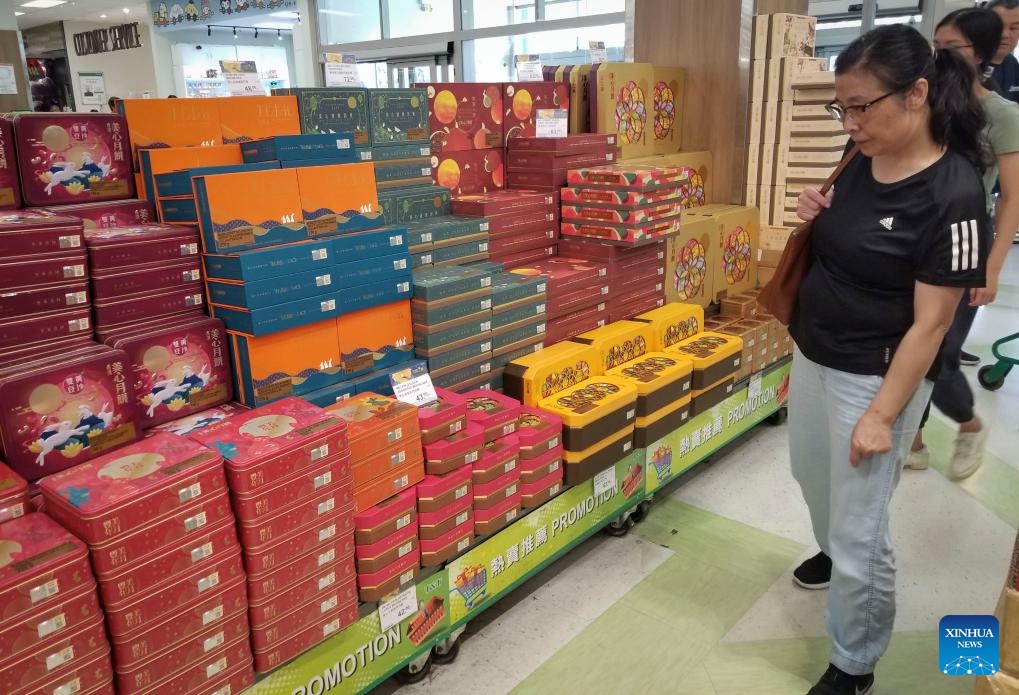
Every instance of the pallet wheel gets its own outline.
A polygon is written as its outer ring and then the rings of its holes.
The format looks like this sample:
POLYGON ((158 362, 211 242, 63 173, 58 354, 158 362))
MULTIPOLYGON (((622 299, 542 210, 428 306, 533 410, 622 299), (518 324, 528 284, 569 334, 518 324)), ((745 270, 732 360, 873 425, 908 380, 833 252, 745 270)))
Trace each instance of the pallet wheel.
POLYGON ((635 523, 640 523, 645 520, 649 512, 650 507, 650 503, 647 499, 639 503, 630 513, 630 519, 635 523))
POLYGON ((1006 378, 1011 369, 1011 365, 1002 371, 997 369, 998 365, 994 365, 985 365, 978 370, 978 381, 983 388, 990 391, 996 391, 1003 385, 1006 378))
POLYGON ((431 650, 414 660, 394 674, 394 678, 402 685, 408 685, 420 682, 426 678, 430 672, 433 662, 431 650))
POLYGON ((605 527, 605 532, 612 537, 621 537, 626 535, 634 523, 629 514, 625 514, 611 520, 605 527))
POLYGON ((781 407, 766 419, 769 425, 775 426, 779 426, 785 423, 788 417, 788 409, 785 407, 781 407))
POLYGON ((436 643, 432 651, 432 664, 437 665, 444 665, 452 663, 457 659, 460 649, 460 643, 459 639, 467 627, 464 625, 454 631, 444 639, 436 643))

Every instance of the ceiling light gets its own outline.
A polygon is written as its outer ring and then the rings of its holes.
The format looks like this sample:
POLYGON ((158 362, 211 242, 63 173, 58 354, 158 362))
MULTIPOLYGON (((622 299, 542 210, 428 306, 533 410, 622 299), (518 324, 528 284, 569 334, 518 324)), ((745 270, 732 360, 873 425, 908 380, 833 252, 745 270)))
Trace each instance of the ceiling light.
POLYGON ((129 14, 131 9, 126 7, 122 10, 124 14, 129 14))
POLYGON ((14 13, 15 16, 22 16, 26 13, 22 12, 16 11, 14 13))
POLYGON ((328 9, 318 9, 319 13, 323 14, 327 14, 337 16, 354 17, 359 15, 355 13, 344 11, 328 9))
POLYGON ((101 14, 100 17, 102 19, 106 19, 107 17, 107 15, 105 14, 101 14))
POLYGON ((299 18, 299 13, 292 11, 283 11, 281 12, 275 12, 270 14, 270 16, 291 19, 297 21, 299 18))
POLYGON ((21 7, 38 8, 42 9, 55 7, 66 3, 68 0, 32 0, 28 2, 21 3, 21 7))

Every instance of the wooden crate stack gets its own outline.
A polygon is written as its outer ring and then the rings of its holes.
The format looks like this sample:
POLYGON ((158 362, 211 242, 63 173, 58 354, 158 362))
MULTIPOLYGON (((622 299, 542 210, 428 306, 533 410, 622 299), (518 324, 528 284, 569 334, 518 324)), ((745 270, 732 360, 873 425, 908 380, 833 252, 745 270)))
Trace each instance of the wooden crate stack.
POLYGON ((831 118, 823 107, 834 98, 834 74, 828 71, 828 59, 814 58, 815 18, 786 14, 774 14, 755 17, 753 60, 751 68, 751 102, 748 126, 748 148, 746 178, 746 202, 761 210, 761 244, 759 254, 759 281, 767 281, 790 231, 798 222, 795 215, 796 198, 804 186, 817 185, 824 180, 837 163, 846 139, 840 124, 831 118))

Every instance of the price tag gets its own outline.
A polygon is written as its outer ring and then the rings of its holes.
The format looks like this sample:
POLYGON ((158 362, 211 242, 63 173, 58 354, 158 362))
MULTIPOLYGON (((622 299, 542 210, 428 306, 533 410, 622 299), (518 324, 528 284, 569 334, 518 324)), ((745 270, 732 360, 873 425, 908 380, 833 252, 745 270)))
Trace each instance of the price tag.
POLYGON ((608 61, 607 52, 604 41, 589 41, 589 50, 590 62, 593 64, 603 63, 608 61))
POLYGON ((535 54, 530 55, 515 55, 515 61, 517 80, 522 82, 529 81, 543 81, 542 67, 540 57, 535 54))
POLYGON ((617 488, 615 465, 596 475, 594 479, 594 495, 597 497, 608 493, 617 488))
POLYGON ((228 90, 231 96, 263 96, 267 93, 259 75, 254 61, 220 61, 221 71, 228 90))
POLYGON ((359 87, 363 86, 357 67, 355 54, 341 53, 325 53, 325 84, 329 87, 359 87))
POLYGON ((390 380, 397 400, 419 407, 439 400, 427 369, 427 365, 424 361, 414 363, 408 368, 390 375, 390 380))
POLYGON ((412 615, 418 608, 416 586, 411 586, 398 594, 388 601, 380 602, 378 612, 382 631, 384 632, 398 625, 404 620, 412 615))
POLYGON ((537 109, 536 132, 537 137, 554 138, 565 138, 568 133, 568 111, 564 109, 537 109))
POLYGON ((749 383, 748 392, 748 400, 752 400, 760 396, 762 389, 762 373, 757 373, 752 376, 749 383))

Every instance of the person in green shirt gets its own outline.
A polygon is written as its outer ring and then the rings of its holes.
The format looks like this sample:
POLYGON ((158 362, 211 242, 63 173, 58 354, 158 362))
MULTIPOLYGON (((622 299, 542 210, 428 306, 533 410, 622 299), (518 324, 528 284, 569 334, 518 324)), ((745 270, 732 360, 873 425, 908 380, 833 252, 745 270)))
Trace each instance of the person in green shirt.
MULTIPOLYGON (((948 13, 938 24, 933 44, 936 50, 954 50, 959 52, 984 79, 974 83, 975 94, 983 105, 988 121, 982 134, 985 145, 993 157, 983 176, 988 212, 994 215, 994 228, 998 230, 988 258, 986 286, 970 289, 958 307, 952 327, 946 336, 940 375, 935 383, 932 403, 959 426, 950 470, 953 478, 960 479, 970 475, 981 466, 987 435, 987 426, 974 411, 974 396, 965 376, 960 370, 960 357, 963 345, 979 307, 993 302, 997 296, 999 277, 1015 233, 1019 226, 1019 105, 1001 96, 987 77, 1001 41, 1003 23, 999 13, 984 8, 967 8, 948 13), (1000 194, 995 206, 991 193, 1000 178, 1000 194)), ((922 441, 922 423, 906 465, 914 469, 927 468, 929 455, 922 441)))

